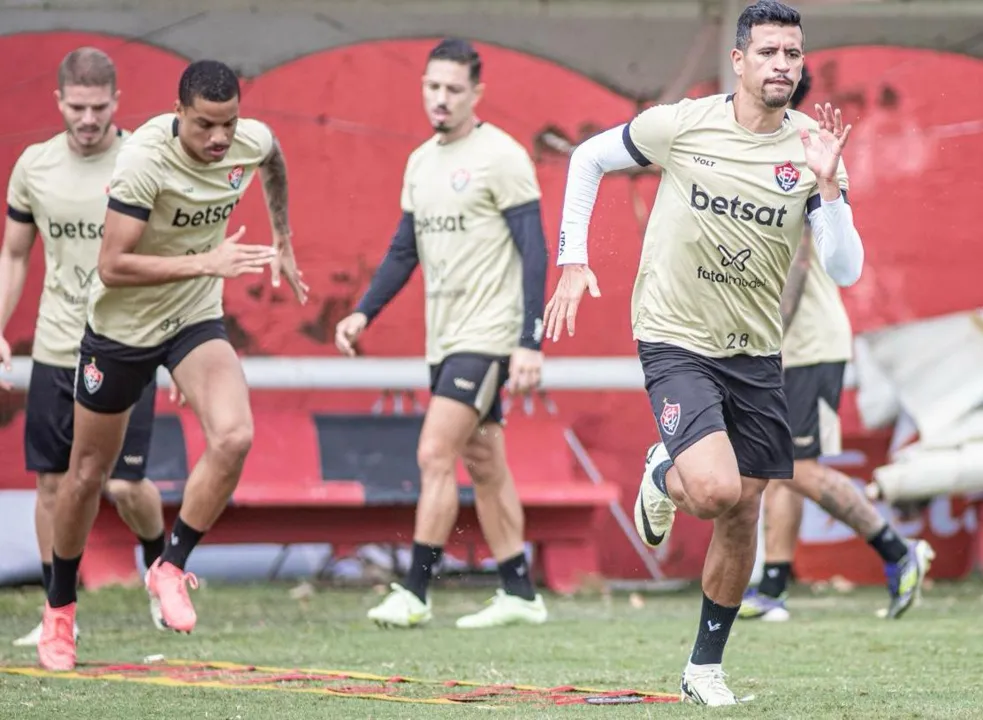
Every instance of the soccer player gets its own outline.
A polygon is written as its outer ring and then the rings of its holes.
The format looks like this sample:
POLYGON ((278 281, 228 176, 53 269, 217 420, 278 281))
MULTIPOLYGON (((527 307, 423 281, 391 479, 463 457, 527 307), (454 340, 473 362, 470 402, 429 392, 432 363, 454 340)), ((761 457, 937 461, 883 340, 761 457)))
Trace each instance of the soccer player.
POLYGON ((482 96, 481 59, 469 42, 448 38, 431 50, 423 79, 423 102, 435 134, 410 155, 405 171, 401 202, 403 214, 388 252, 354 313, 337 324, 336 343, 343 354, 354 355, 353 343, 407 282, 418 263, 423 267, 426 301, 426 360, 430 367, 431 397, 417 448, 422 487, 417 508, 411 566, 403 585, 393 583, 391 593, 367 616, 381 626, 408 627, 426 623, 433 617, 428 587, 458 514, 457 460, 462 458, 474 483, 476 508, 483 534, 498 564, 502 587, 487 608, 457 620, 458 628, 486 628, 515 623, 543 623, 547 618, 546 606, 534 587, 523 549, 524 515, 506 459, 500 391, 507 381, 512 392, 523 393, 539 385, 542 364, 541 343, 547 252, 541 221, 540 194, 533 165, 524 148, 502 130, 475 117, 475 108, 482 96))
MULTIPOLYGON (((905 541, 846 475, 818 462, 820 455, 838 454, 841 442, 838 410, 846 361, 852 356, 852 328, 837 287, 821 267, 808 229, 793 259, 781 301, 784 379, 794 451, 794 465, 792 481, 770 483, 764 494, 765 542, 765 564, 761 584, 745 593, 738 617, 780 622, 789 619, 786 590, 801 523, 804 496, 810 498, 831 515, 863 536, 884 561, 890 600, 887 617, 898 618, 914 603, 935 553, 926 541, 905 541)), ((806 97, 812 83, 804 66, 802 76, 789 105, 796 110, 806 97)))
POLYGON ((769 480, 790 480, 793 473, 793 447, 782 383, 780 294, 808 214, 814 232, 818 258, 825 271, 842 287, 856 282, 862 271, 863 249, 846 196, 848 179, 840 157, 850 132, 837 109, 817 106, 818 122, 786 107, 798 81, 803 61, 803 34, 799 12, 783 3, 761 0, 740 13, 731 58, 738 80, 735 92, 649 107, 630 122, 583 142, 571 159, 563 211, 558 262, 564 270, 545 314, 546 334, 557 341, 564 327, 572 335, 582 293, 599 294, 596 278, 588 267, 587 230, 603 173, 650 162, 662 166, 662 177, 647 229, 632 299, 631 320, 648 392, 663 442, 649 448, 636 506, 636 524, 646 544, 657 547, 668 536, 677 507, 696 517, 713 520, 714 529, 703 572, 702 610, 695 644, 681 679, 682 699, 706 705, 730 705, 740 702, 726 684, 721 666, 724 648, 753 568, 761 494, 769 480))
POLYGON ((183 570, 191 552, 222 512, 236 486, 252 440, 253 428, 247 386, 237 355, 228 340, 222 318, 223 279, 262 271, 271 263, 274 287, 283 273, 299 301, 306 301, 306 289, 294 261, 288 220, 286 169, 282 152, 269 128, 259 121, 239 117, 239 83, 234 71, 220 62, 205 60, 190 64, 180 78, 176 113, 153 117, 133 133, 118 154, 110 185, 103 240, 98 259, 98 278, 90 300, 76 377, 75 434, 68 474, 58 491, 54 530, 53 574, 38 652, 42 667, 67 670, 75 666, 76 649, 71 630, 76 610, 76 578, 80 557, 97 511, 99 490, 120 451, 128 415, 161 364, 167 368, 203 427, 207 447, 186 483, 182 506, 163 554, 146 573, 147 592, 159 602, 164 623, 175 631, 191 632, 197 619, 185 585, 197 586, 195 577, 183 570), (261 177, 274 233, 273 247, 241 244, 245 227, 225 238, 229 217, 257 171, 261 177))
MULTIPOLYGON (((105 189, 126 134, 113 123, 119 95, 115 67, 110 57, 96 48, 84 47, 68 53, 59 66, 56 98, 66 129, 49 140, 27 147, 15 165, 8 185, 6 222, 0 260, 0 362, 9 366, 11 350, 2 333, 21 296, 36 235, 40 232, 45 252, 45 275, 32 352, 33 363, 26 404, 25 441, 26 470, 38 474, 35 522, 45 590, 51 586, 53 520, 56 491, 68 469, 72 444, 74 379, 78 349, 85 325, 86 305, 96 265, 107 202, 105 189)), ((163 520, 160 494, 155 485, 144 478, 153 425, 156 384, 151 381, 137 401, 127 427, 120 454, 105 488, 121 516, 140 541, 147 568, 159 557, 164 547, 163 520)), ((41 632, 41 624, 13 643, 19 646, 36 646, 41 632)), ((152 619, 161 628, 159 608, 151 602, 152 619)))

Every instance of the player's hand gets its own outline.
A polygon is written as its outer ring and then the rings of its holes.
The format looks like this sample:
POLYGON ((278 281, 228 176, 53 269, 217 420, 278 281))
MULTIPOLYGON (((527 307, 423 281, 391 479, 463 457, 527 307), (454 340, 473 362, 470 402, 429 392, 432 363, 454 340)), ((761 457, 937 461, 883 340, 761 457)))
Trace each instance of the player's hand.
MULTIPOLYGON (((11 356, 12 354, 10 346, 4 337, 0 334, 0 368, 7 373, 12 373, 11 356)), ((8 391, 13 390, 13 384, 0 378, 0 389, 8 391)))
POLYGON ((277 254, 277 250, 270 246, 239 244, 239 240, 244 236, 246 230, 245 226, 241 226, 235 233, 227 238, 215 248, 206 254, 207 270, 207 275, 228 278, 234 278, 244 274, 259 274, 264 272, 264 267, 272 263, 277 254))
POLYGON ((833 108, 828 102, 825 107, 815 104, 819 129, 814 138, 807 129, 800 130, 800 137, 804 147, 807 167, 812 171, 820 182, 831 182, 835 181, 842 152, 852 128, 849 124, 844 127, 841 111, 833 108))
POLYGON ((554 341, 558 341, 564 322, 569 336, 574 336, 576 314, 585 289, 589 291, 591 297, 600 297, 601 294, 594 274, 587 265, 570 264, 564 266, 561 276, 553 296, 546 306, 544 315, 545 335, 554 341))
POLYGON ((286 277, 288 284, 301 305, 306 304, 308 297, 309 287, 302 279, 303 273, 298 269, 292 245, 289 239, 276 238, 273 246, 277 253, 271 264, 271 272, 272 286, 277 289, 280 285, 281 274, 286 277))
POLYGON ((171 380, 171 384, 169 396, 170 401, 176 404, 180 407, 184 406, 187 402, 184 394, 177 385, 172 376, 171 380))
POLYGON ((363 313, 359 312, 355 312, 341 320, 336 327, 335 341, 337 349, 343 354, 350 357, 355 357, 357 353, 354 347, 355 343, 368 324, 368 317, 363 313))
POLYGON ((520 347, 514 350, 510 358, 508 391, 513 394, 525 394, 535 389, 540 385, 543 360, 542 352, 526 348, 520 347))

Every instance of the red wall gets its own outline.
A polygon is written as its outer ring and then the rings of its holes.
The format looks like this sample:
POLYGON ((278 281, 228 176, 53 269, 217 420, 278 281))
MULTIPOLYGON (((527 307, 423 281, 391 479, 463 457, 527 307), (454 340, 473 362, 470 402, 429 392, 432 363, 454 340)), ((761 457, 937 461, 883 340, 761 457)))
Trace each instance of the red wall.
MULTIPOLYGON (((309 306, 299 310, 282 289, 274 294, 266 281, 243 280, 227 283, 226 302, 233 338, 247 354, 333 355, 332 327, 355 303, 387 245, 399 215, 398 198, 405 156, 429 134, 420 101, 420 75, 430 40, 394 40, 357 44, 296 59, 245 83, 244 113, 267 121, 281 139, 288 161, 291 183, 291 211, 299 259, 313 291, 309 306)), ((837 102, 856 125, 845 156, 852 181, 851 197, 868 255, 863 279, 844 294, 855 328, 860 331, 980 305, 976 212, 981 185, 976 171, 983 144, 983 95, 968 89, 983 86, 983 62, 958 55, 889 47, 858 47, 814 52, 808 59, 817 78, 813 98, 837 102)), ((478 46, 485 58, 487 92, 479 114, 513 134, 535 154, 544 199, 546 231, 553 255, 566 172, 565 158, 540 151, 536 138, 549 127, 572 139, 631 118, 636 104, 555 63, 501 47, 478 46)), ((56 65, 68 50, 87 43, 111 52, 120 70, 121 124, 131 129, 151 115, 171 110, 185 60, 159 48, 86 33, 44 33, 0 37, 0 55, 13 67, 42 69, 32 77, 9 84, 4 93, 7 112, 0 116, 0 176, 5 177, 25 144, 47 138, 60 127, 53 96, 56 65)), ((546 347, 548 355, 630 355, 633 351, 627 312, 641 238, 635 204, 651 205, 657 178, 608 177, 601 188, 593 225, 592 256, 604 297, 583 304, 577 337, 546 347)), ((561 407, 610 479, 623 481, 630 506, 643 451, 656 432, 643 391, 635 393, 563 394, 557 398, 561 407)), ((370 355, 421 355, 423 347, 422 291, 419 275, 366 335, 363 350, 370 355)), ((23 302, 6 333, 17 352, 28 353, 43 262, 38 248, 23 302)), ((259 190, 251 191, 231 221, 247 225, 247 240, 266 243, 269 229, 259 190)), ((631 576, 638 566, 624 542, 611 542, 605 569, 612 575, 631 576)), ((702 563, 699 542, 677 549, 673 569, 690 575, 702 563)), ((304 403, 366 405, 365 395, 343 397, 313 394, 304 403)), ((261 394, 256 403, 285 401, 261 394)), ((706 525, 687 520, 701 534, 706 525)))

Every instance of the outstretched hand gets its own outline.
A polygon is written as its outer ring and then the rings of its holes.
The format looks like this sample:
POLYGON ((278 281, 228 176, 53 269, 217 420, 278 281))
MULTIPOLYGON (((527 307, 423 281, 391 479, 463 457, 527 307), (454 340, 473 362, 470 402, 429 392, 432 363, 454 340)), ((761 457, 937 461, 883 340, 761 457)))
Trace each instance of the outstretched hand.
POLYGON ((835 181, 842 153, 852 128, 849 124, 844 127, 841 112, 838 108, 834 109, 830 103, 826 103, 825 107, 815 104, 819 129, 814 137, 807 129, 800 130, 800 137, 804 147, 807 167, 812 171, 819 181, 835 181))

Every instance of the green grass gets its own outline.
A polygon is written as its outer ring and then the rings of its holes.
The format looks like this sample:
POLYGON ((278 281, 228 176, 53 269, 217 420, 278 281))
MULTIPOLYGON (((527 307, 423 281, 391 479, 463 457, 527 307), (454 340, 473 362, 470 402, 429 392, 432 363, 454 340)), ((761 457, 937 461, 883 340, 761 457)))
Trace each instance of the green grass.
MULTIPOLYGON (((206 586, 194 594, 200 620, 193 636, 180 636, 152 630, 142 590, 115 589, 82 595, 78 619, 83 633, 79 660, 138 662, 151 653, 192 660, 221 660, 278 666, 357 670, 371 673, 541 685, 578 684, 614 689, 629 687, 674 692, 692 643, 699 612, 699 591, 645 597, 644 607, 635 608, 624 595, 547 599, 553 617, 545 626, 467 633, 453 629, 454 618, 475 608, 488 593, 439 588, 435 594, 436 622, 422 631, 382 631, 365 621, 364 611, 379 598, 373 590, 320 589, 306 600, 292 599, 289 585, 206 586)), ((814 595, 802 587, 792 598, 793 621, 782 624, 737 622, 724 663, 737 695, 756 694, 748 706, 718 710, 733 718, 978 718, 983 716, 983 624, 983 583, 975 581, 936 585, 918 608, 896 623, 873 616, 885 599, 883 590, 872 588, 845 594, 814 595)), ((511 705, 498 710, 417 705, 272 692, 190 688, 176 689, 102 681, 25 678, 0 674, 0 718, 136 719, 306 720, 310 718, 595 718, 703 717, 709 710, 681 705, 625 705, 616 707, 511 705)), ((42 597, 39 589, 0 591, 0 664, 35 664, 35 651, 13 648, 8 641, 36 624, 42 597)))

